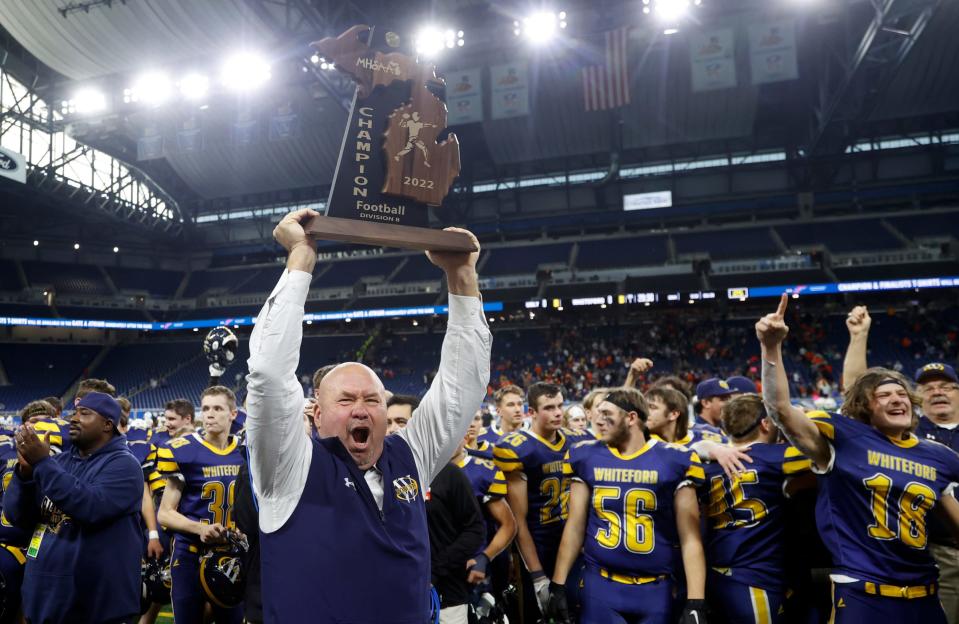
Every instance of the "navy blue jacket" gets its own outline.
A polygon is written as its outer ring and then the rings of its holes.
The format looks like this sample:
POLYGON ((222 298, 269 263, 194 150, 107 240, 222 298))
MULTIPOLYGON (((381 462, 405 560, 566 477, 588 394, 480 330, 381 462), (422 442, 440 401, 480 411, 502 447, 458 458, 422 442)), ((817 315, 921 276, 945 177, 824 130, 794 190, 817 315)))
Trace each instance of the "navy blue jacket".
POLYGON ((260 535, 263 613, 266 624, 291 624, 305 622, 316 624, 425 624, 429 621, 430 550, 424 499, 425 487, 419 477, 411 449, 404 439, 387 435, 377 468, 382 471, 384 491, 383 508, 380 512, 363 474, 337 437, 314 440, 311 463, 304 491, 291 517, 278 531, 260 535), (309 587, 309 594, 304 596, 303 587, 309 587))
POLYGON ((76 449, 43 459, 34 466, 32 481, 23 480, 17 470, 3 497, 3 512, 14 525, 30 529, 41 523, 47 526, 35 558, 28 556, 22 588, 24 615, 33 624, 92 624, 139 613, 142 537, 138 519, 143 493, 143 473, 137 461, 129 451, 124 436, 117 436, 89 457, 81 457, 76 449))

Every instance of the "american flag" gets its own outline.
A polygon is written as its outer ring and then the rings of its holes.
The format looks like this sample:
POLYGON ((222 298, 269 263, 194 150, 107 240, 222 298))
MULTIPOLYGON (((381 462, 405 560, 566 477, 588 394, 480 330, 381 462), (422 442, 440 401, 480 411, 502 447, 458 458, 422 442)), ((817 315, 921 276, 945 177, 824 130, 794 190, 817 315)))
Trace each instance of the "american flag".
POLYGON ((582 68, 582 76, 585 111, 604 110, 624 106, 630 102, 628 78, 627 45, 629 29, 625 27, 605 32, 605 64, 582 68))

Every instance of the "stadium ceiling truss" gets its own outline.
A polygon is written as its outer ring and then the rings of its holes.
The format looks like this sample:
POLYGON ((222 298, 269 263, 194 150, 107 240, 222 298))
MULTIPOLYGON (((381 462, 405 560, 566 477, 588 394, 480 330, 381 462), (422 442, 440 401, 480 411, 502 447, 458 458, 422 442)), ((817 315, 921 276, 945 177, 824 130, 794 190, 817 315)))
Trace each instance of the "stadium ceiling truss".
POLYGON ((23 155, 27 162, 27 184, 62 203, 94 209, 113 218, 171 236, 178 236, 183 232, 184 219, 177 203, 142 172, 103 152, 78 142, 68 135, 62 116, 8 71, 0 66, 0 145, 23 155))
POLYGON ((881 99, 882 95, 941 4, 942 0, 867 0, 872 14, 854 48, 849 39, 840 37, 840 45, 826 51, 828 57, 821 73, 817 106, 815 110, 808 144, 805 153, 809 156, 841 152, 856 139, 854 126, 856 122, 867 120, 881 99))

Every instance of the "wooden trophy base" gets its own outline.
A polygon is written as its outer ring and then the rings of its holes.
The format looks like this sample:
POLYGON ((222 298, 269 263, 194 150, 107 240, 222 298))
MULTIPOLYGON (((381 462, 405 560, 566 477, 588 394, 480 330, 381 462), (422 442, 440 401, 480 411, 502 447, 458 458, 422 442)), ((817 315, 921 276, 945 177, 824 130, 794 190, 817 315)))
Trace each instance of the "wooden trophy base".
POLYGON ((478 251, 469 235, 458 232, 450 232, 425 228, 324 216, 317 216, 305 224, 306 233, 320 239, 387 247, 428 251, 469 252, 478 251))

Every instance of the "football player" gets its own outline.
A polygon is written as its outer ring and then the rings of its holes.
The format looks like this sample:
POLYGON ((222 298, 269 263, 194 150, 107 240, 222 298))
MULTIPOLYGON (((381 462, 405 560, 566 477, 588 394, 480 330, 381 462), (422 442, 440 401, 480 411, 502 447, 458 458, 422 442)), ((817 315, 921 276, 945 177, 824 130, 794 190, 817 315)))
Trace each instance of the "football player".
POLYGON ((574 445, 569 451, 569 464, 573 482, 567 520, 550 589, 546 615, 558 623, 570 623, 565 584, 576 559, 583 548, 587 567, 579 623, 588 624, 639 622, 646 624, 671 624, 676 621, 673 612, 674 577, 686 576, 687 599, 680 622, 705 624, 705 560, 699 525, 699 510, 695 487, 703 483, 704 471, 695 452, 646 436, 645 425, 649 412, 642 394, 634 388, 612 389, 596 407, 606 422, 603 440, 574 445), (677 569, 676 550, 681 552, 681 569, 677 569))
POLYGON ((472 456, 492 461, 493 459, 493 444, 487 439, 479 439, 483 431, 483 416, 482 409, 478 409, 467 430, 465 438, 465 452, 472 456))
POLYGON ((522 389, 514 385, 509 385, 499 388, 494 394, 494 401, 499 424, 491 423, 490 428, 479 436, 479 440, 487 442, 491 445, 495 445, 500 438, 510 433, 523 429, 524 425, 524 412, 523 408, 525 397, 522 389))
MULTIPOLYGON (((159 519, 162 525, 174 532, 172 574, 172 602, 176 624, 201 624, 204 620, 204 605, 208 601, 200 577, 200 557, 204 549, 225 542, 227 529, 233 529, 232 510, 236 477, 244 460, 237 438, 229 433, 231 424, 236 415, 236 402, 232 391, 222 386, 212 386, 201 393, 201 412, 204 429, 203 438, 194 433, 179 437, 157 449, 157 469, 167 480, 160 506, 159 519)), ((216 624, 239 624, 242 620, 242 607, 226 607, 212 604, 216 624)))
POLYGON ((707 530, 705 540, 708 569, 707 592, 711 614, 730 624, 774 624, 782 621, 785 595, 785 500, 800 484, 799 476, 809 476, 809 461, 794 447, 775 443, 779 432, 767 416, 761 398, 755 394, 743 394, 724 404, 722 412, 722 424, 733 446, 747 451, 752 461, 747 470, 730 479, 716 464, 705 464, 707 500, 705 510, 707 530))
POLYGON ((540 608, 544 608, 557 550, 567 516, 570 481, 565 455, 571 444, 590 437, 562 430, 563 418, 562 408, 563 396, 559 386, 540 382, 529 387, 529 404, 532 426, 528 431, 514 431, 502 437, 494 448, 495 465, 506 475, 508 487, 507 499, 518 526, 517 545, 529 576, 529 583, 524 583, 524 588, 531 585, 540 608))
POLYGON ((722 406, 738 392, 724 380, 717 378, 709 378, 699 383, 696 388, 696 394, 700 408, 700 412, 693 425, 693 429, 704 429, 720 435, 720 423, 722 406))
POLYGON ((821 475, 816 518, 823 540, 833 556, 833 621, 839 624, 871 621, 945 623, 946 619, 937 595, 938 570, 928 550, 927 514, 935 508, 941 510, 954 533, 959 527, 952 490, 959 478, 959 459, 952 449, 914 436, 914 408, 919 404, 908 379, 896 371, 880 368, 869 369, 847 388, 841 415, 815 411, 809 414, 791 404, 787 377, 783 367, 782 344, 789 330, 784 320, 789 295, 783 294, 777 311, 757 321, 756 332, 762 348, 762 393, 770 415, 792 444, 811 460, 813 472, 821 475))
POLYGON ((194 432, 195 409, 192 402, 185 399, 174 399, 166 403, 163 418, 163 429, 155 432, 151 438, 151 443, 157 447, 168 441, 186 433, 194 432))
MULTIPOLYGON (((488 576, 487 568, 512 542, 516 534, 515 518, 505 500, 507 489, 505 477, 491 460, 469 454, 467 446, 470 438, 469 432, 451 460, 464 471, 468 478, 482 510, 487 528, 487 542, 485 547, 468 565, 470 569, 468 579, 469 583, 480 583, 488 576)), ((507 579, 505 573, 502 579, 497 579, 493 584, 494 589, 504 589, 507 579)), ((481 423, 481 414, 477 413, 481 423)))

